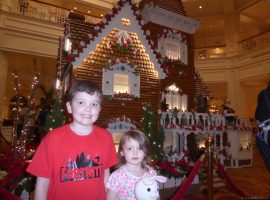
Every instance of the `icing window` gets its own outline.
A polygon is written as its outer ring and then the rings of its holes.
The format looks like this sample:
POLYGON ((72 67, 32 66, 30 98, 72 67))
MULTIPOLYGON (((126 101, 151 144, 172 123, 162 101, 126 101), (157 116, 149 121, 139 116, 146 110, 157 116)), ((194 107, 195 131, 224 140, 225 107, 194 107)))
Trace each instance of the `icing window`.
POLYGON ((115 73, 114 76, 114 93, 129 93, 129 77, 128 75, 120 74, 115 73))
POLYGON ((165 46, 166 56, 171 59, 178 60, 180 59, 180 48, 178 44, 174 42, 168 41, 166 41, 165 46))

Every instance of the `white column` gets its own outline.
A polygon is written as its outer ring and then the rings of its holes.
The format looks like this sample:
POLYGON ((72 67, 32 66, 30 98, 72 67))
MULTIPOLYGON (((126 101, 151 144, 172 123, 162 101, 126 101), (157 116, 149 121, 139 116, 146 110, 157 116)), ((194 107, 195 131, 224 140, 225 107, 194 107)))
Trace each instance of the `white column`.
POLYGON ((223 0, 224 19, 225 29, 225 36, 227 52, 227 56, 234 56, 238 54, 238 46, 240 31, 240 14, 235 9, 235 1, 233 0, 223 0))
POLYGON ((224 21, 225 27, 225 37, 226 45, 227 57, 230 57, 230 61, 226 65, 232 69, 227 72, 228 90, 228 92, 227 97, 230 101, 233 107, 236 111, 236 114, 240 114, 238 113, 241 112, 239 108, 241 100, 240 87, 237 70, 236 71, 237 64, 235 56, 239 55, 238 43, 240 39, 240 13, 236 10, 235 9, 235 1, 233 0, 223 0, 224 21))
POLYGON ((3 117, 3 113, 4 107, 3 108, 4 99, 6 92, 6 86, 8 70, 8 63, 6 58, 4 54, 0 50, 0 119, 4 118, 3 117))

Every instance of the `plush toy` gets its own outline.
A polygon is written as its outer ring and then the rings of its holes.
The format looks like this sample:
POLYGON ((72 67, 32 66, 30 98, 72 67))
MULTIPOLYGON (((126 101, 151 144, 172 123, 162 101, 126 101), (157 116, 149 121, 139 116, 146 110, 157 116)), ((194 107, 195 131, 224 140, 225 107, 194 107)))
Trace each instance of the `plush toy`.
POLYGON ((136 183, 135 188, 135 195, 137 200, 155 200, 159 199, 159 190, 157 181, 163 183, 167 181, 166 177, 160 176, 154 175, 156 176, 147 176, 141 179, 136 183))

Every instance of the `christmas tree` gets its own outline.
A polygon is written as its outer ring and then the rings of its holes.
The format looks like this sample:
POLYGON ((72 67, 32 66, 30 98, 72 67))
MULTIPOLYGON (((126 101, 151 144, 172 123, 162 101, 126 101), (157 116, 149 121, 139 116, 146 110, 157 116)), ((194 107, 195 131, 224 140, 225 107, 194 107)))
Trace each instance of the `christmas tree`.
POLYGON ((152 111, 152 107, 150 105, 146 105, 144 108, 145 112, 144 117, 142 120, 143 131, 148 137, 150 142, 151 148, 151 158, 154 160, 162 160, 163 156, 163 150, 164 136, 164 132, 162 128, 159 128, 157 124, 152 111))
POLYGON ((58 127, 64 124, 65 122, 65 117, 63 112, 62 105, 60 100, 55 100, 52 107, 50 114, 47 116, 44 129, 45 129, 45 134, 54 128, 58 127))

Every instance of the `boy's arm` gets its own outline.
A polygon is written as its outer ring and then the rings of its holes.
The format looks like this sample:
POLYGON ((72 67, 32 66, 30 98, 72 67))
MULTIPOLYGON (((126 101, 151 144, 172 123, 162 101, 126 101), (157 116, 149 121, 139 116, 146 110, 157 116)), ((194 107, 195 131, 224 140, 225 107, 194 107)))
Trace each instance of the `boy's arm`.
POLYGON ((109 168, 107 169, 105 169, 104 174, 104 183, 106 186, 106 184, 108 180, 110 175, 110 171, 109 168))
POLYGON ((41 177, 37 177, 36 186, 35 191, 34 200, 46 200, 47 198, 48 188, 50 181, 50 179, 45 178, 41 177))

